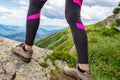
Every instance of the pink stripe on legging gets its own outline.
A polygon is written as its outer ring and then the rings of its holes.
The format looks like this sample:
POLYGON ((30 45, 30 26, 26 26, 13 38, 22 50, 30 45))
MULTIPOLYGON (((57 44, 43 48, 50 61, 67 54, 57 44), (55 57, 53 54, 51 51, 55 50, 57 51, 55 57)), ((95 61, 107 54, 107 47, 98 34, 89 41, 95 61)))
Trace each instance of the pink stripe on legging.
POLYGON ((73 2, 77 4, 78 4, 81 8, 82 4, 81 0, 73 0, 73 2))
POLYGON ((27 17, 27 20, 31 20, 40 18, 40 13, 36 13, 38 14, 31 15, 27 17))
POLYGON ((84 25, 80 23, 76 23, 77 28, 79 28, 83 30, 87 30, 86 29, 84 25))

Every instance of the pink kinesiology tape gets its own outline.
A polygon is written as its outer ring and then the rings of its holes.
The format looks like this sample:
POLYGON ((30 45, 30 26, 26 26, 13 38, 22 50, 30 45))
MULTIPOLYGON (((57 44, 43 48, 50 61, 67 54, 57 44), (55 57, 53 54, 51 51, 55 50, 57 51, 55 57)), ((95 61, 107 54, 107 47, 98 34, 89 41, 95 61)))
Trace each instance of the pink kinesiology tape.
POLYGON ((27 20, 32 20, 40 18, 40 13, 36 13, 38 14, 31 15, 27 17, 27 20))
POLYGON ((81 0, 73 0, 73 2, 77 4, 78 4, 81 8, 82 4, 81 0))
POLYGON ((84 25, 80 23, 76 23, 77 28, 79 28, 83 30, 87 30, 86 29, 84 25))

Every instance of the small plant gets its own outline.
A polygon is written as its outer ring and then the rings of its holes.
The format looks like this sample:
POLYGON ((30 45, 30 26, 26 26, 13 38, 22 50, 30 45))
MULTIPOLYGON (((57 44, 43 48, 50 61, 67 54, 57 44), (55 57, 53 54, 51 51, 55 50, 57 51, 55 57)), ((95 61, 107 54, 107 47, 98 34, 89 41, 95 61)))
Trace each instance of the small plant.
POLYGON ((120 11, 120 3, 119 1, 118 7, 117 7, 113 10, 113 14, 118 14, 120 11))
POLYGON ((101 31, 102 35, 107 36, 111 36, 115 34, 119 33, 116 29, 112 28, 108 29, 105 29, 101 31))
POLYGON ((120 3, 119 1, 118 7, 120 7, 120 3))
POLYGON ((41 66, 45 68, 49 66, 49 64, 45 61, 43 62, 41 62, 40 65, 41 66))
POLYGON ((118 14, 120 10, 119 6, 118 8, 117 6, 113 11, 114 14, 118 14))
POLYGON ((65 51, 59 50, 61 51, 57 50, 59 51, 54 51, 52 54, 47 56, 45 60, 50 59, 51 59, 54 64, 55 59, 56 60, 61 60, 66 61, 69 66, 74 66, 77 62, 77 56, 73 54, 71 54, 67 51, 65 51))
POLYGON ((56 68, 51 70, 50 72, 52 75, 56 75, 57 73, 61 72, 61 68, 57 67, 56 68))
POLYGON ((116 19, 116 26, 120 26, 120 19, 116 19))

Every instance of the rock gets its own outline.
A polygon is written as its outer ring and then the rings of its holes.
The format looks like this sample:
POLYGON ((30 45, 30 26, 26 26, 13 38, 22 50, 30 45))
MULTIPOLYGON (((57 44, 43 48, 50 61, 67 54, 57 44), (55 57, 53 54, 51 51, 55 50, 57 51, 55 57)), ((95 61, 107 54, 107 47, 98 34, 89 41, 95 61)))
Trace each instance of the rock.
POLYGON ((113 27, 118 30, 119 32, 120 30, 120 26, 116 27, 118 26, 113 27))
MULTIPOLYGON (((8 39, 0 37, 0 80, 50 80, 51 75, 50 71, 52 70, 50 69, 55 69, 56 66, 52 64, 52 61, 48 59, 47 61, 49 65, 49 66, 45 68, 41 66, 40 67, 40 62, 44 61, 44 58, 48 55, 52 54, 53 51, 51 50, 40 48, 39 48, 35 46, 33 46, 34 53, 32 58, 31 63, 25 63, 15 55, 13 54, 11 50, 13 50, 11 49, 22 42, 15 41, 8 39), (46 75, 47 73, 47 77, 46 75)), ((54 62, 56 63, 55 64, 61 68, 62 68, 67 65, 66 62, 58 60, 54 62)), ((63 80, 69 80, 67 79, 60 79, 63 80)), ((63 73, 62 75, 64 75, 63 73)))
POLYGON ((120 19, 120 10, 118 14, 115 14, 107 17, 104 21, 104 27, 106 28, 110 28, 112 24, 112 23, 116 21, 116 19, 120 19))
POLYGON ((70 50, 70 53, 72 53, 76 51, 76 49, 75 45, 73 45, 70 50))
POLYGON ((112 24, 110 23, 115 22, 116 18, 116 16, 114 15, 110 15, 112 16, 108 16, 104 21, 104 24, 105 28, 110 28, 112 24))
POLYGON ((63 67, 67 66, 67 63, 63 61, 59 60, 56 60, 55 63, 56 66, 62 69, 63 69, 63 67))

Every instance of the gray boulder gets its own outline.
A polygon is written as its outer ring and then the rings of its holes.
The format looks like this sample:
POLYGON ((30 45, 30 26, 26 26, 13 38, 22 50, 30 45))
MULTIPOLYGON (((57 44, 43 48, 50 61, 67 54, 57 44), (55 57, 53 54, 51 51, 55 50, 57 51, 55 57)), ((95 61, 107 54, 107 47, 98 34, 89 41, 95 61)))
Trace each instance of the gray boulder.
MULTIPOLYGON (((0 80, 50 80, 51 76, 51 70, 53 70, 57 67, 56 66, 63 69, 64 66, 67 66, 66 62, 60 60, 56 60, 55 63, 57 65, 53 65, 51 60, 48 59, 47 61, 48 65, 49 66, 45 68, 40 65, 40 63, 44 61, 44 58, 48 55, 52 54, 53 51, 51 50, 39 48, 35 46, 33 46, 34 53, 32 59, 31 63, 25 63, 20 59, 13 54, 11 50, 12 50, 13 47, 22 42, 19 42, 8 39, 0 37, 0 80)), ((61 74, 65 76, 64 78, 68 77, 66 76, 63 74, 61 74)), ((61 80, 63 80, 62 77, 64 76, 61 76, 61 80)), ((75 80, 71 78, 70 78, 68 79, 75 80)))

